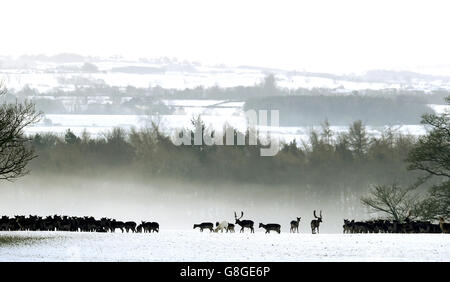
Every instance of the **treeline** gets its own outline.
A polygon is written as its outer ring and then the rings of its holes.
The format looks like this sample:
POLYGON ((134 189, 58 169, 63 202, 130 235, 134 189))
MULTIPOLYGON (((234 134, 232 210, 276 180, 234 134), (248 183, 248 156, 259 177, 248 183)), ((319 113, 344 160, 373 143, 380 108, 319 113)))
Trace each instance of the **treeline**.
POLYGON ((154 115, 159 114, 163 115, 172 114, 175 110, 162 102, 161 99, 146 95, 145 89, 137 88, 129 86, 124 89, 100 84, 98 85, 92 85, 88 87, 80 87, 73 91, 67 92, 60 89, 55 89, 47 93, 41 95, 37 89, 33 89, 26 87, 17 92, 9 93, 1 99, 7 102, 13 102, 17 99, 23 102, 25 99, 32 100, 38 110, 46 114, 99 114, 122 115, 126 114, 135 115, 154 115))
MULTIPOLYGON (((352 123, 347 133, 334 134, 327 123, 323 124, 322 130, 311 132, 309 142, 301 144, 294 142, 281 145, 281 149, 275 157, 260 157, 260 150, 263 146, 261 142, 254 146, 185 145, 175 146, 170 137, 163 134, 157 126, 138 130, 133 129, 129 131, 117 128, 98 138, 92 138, 86 133, 76 137, 70 130, 63 136, 52 134, 37 134, 32 137, 32 144, 38 156, 30 165, 34 175, 57 174, 70 174, 84 177, 112 175, 128 176, 138 180, 147 181, 157 178, 167 178, 203 182, 214 190, 214 183, 240 183, 274 185, 272 189, 277 189, 277 185, 286 185, 301 189, 310 189, 312 193, 328 193, 359 190, 364 192, 370 184, 384 182, 411 183, 417 176, 416 172, 407 171, 404 161, 416 141, 415 137, 400 134, 388 129, 379 137, 369 137, 363 124, 359 121, 352 123)), ((248 141, 248 132, 244 135, 248 141)), ((191 139, 195 132, 191 131, 191 139)))
MULTIPOLYGON (((123 97, 140 97, 145 96, 160 99, 201 99, 246 100, 251 98, 275 96, 303 96, 332 95, 339 94, 344 96, 349 94, 339 92, 343 89, 338 88, 334 89, 322 87, 306 88, 300 87, 293 89, 280 87, 277 83, 275 75, 267 75, 261 82, 251 86, 245 86, 223 87, 216 86, 210 87, 199 86, 194 88, 176 89, 172 88, 163 88, 157 85, 146 88, 130 86, 120 87, 108 85, 101 79, 88 78, 83 76, 66 78, 62 77, 59 80, 60 84, 69 84, 75 86, 75 90, 68 91, 64 89, 55 88, 44 93, 40 93, 35 89, 26 88, 16 92, 15 95, 20 97, 32 93, 33 95, 68 96, 100 96, 123 97)), ((375 96, 391 97, 396 96, 410 96, 423 99, 421 101, 425 103, 442 103, 446 97, 450 95, 450 91, 445 89, 440 89, 427 92, 422 90, 386 89, 374 90, 366 89, 364 90, 354 90, 350 94, 370 97, 375 96)))
POLYGON ((426 113, 431 113, 434 111, 426 104, 426 99, 417 96, 405 95, 395 95, 390 97, 385 95, 369 96, 355 94, 353 95, 306 95, 275 97, 250 98, 245 105, 246 110, 252 109, 257 110, 279 110, 280 114, 280 125, 285 126, 301 126, 316 125, 321 123, 326 118, 333 122, 333 125, 345 125, 350 123, 355 120, 361 120, 368 125, 405 124, 419 124, 421 114, 426 113))

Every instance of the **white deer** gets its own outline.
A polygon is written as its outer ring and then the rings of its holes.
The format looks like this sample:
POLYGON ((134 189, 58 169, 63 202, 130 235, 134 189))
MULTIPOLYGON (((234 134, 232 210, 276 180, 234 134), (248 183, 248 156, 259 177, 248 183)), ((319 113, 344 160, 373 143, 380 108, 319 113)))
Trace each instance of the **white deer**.
POLYGON ((221 231, 223 233, 224 230, 228 231, 228 227, 229 223, 227 221, 224 221, 220 222, 216 222, 216 227, 214 231, 215 232, 221 231))

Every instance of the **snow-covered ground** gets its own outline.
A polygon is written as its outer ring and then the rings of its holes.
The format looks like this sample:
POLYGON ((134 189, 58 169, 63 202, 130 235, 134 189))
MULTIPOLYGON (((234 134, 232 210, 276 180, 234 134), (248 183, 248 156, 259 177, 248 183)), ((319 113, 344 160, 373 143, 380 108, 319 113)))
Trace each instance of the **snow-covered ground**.
POLYGON ((322 234, 318 235, 306 234, 265 234, 261 232, 240 234, 214 233, 185 230, 163 230, 159 233, 146 234, 96 233, 42 232, 0 232, 0 236, 15 236, 40 238, 40 240, 25 241, 16 245, 0 246, 0 261, 445 261, 450 262, 450 235, 446 234, 322 234))

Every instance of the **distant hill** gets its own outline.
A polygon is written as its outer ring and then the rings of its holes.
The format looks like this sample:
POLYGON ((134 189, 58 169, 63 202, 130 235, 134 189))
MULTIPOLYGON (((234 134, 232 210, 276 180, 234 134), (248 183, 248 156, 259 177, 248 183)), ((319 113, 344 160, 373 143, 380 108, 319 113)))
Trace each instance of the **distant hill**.
MULTIPOLYGON (((243 65, 235 67, 222 64, 218 65, 202 65, 201 63, 165 57, 151 58, 127 59, 119 56, 105 57, 84 56, 72 53, 63 53, 54 55, 26 55, 16 58, 4 56, 0 56, 0 79, 5 79, 5 76, 11 75, 9 85, 14 84, 11 88, 20 89, 27 83, 33 88, 49 83, 43 86, 48 89, 62 86, 52 83, 52 76, 45 79, 41 76, 39 81, 30 76, 19 77, 23 74, 48 74, 56 76, 63 73, 68 74, 95 74, 122 73, 140 75, 148 75, 146 83, 130 85, 136 87, 140 85, 164 85, 168 88, 172 88, 171 83, 177 83, 175 88, 182 89, 186 88, 205 87, 213 85, 224 86, 250 86, 260 83, 264 77, 272 74, 281 87, 293 89, 302 88, 309 88, 340 89, 339 93, 349 93, 354 90, 365 90, 398 89, 412 91, 418 90, 430 92, 442 89, 450 90, 450 76, 419 73, 409 70, 398 71, 381 69, 368 71, 362 74, 340 74, 292 70, 259 66, 243 65), (159 75, 171 72, 172 77, 170 82, 165 81, 166 77, 159 75)), ((125 87, 120 82, 105 79, 112 86, 125 87)), ((129 79, 130 83, 141 79, 137 76, 136 79, 129 79)), ((71 87, 66 84, 67 90, 71 87)))

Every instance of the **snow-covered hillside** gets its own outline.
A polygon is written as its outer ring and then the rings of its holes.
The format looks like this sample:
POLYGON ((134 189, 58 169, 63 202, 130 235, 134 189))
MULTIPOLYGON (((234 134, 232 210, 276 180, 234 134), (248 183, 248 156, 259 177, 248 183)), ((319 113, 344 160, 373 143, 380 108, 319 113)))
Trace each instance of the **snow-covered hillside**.
POLYGON ((44 56, 0 57, 0 79, 11 89, 19 90, 27 85, 38 90, 43 93, 54 88, 65 90, 72 90, 87 83, 97 84, 102 83, 106 85, 122 87, 131 86, 143 88, 158 86, 165 88, 185 89, 199 86, 208 87, 218 86, 222 87, 245 86, 250 86, 260 83, 265 76, 270 73, 274 74, 280 87, 293 88, 303 87, 308 88, 320 87, 334 89, 336 93, 349 93, 354 90, 367 89, 377 90, 393 88, 398 89, 431 91, 439 89, 450 89, 450 77, 445 69, 428 68, 405 70, 375 70, 362 73, 336 74, 321 72, 311 72, 304 70, 287 70, 261 67, 249 66, 203 65, 197 62, 190 62, 167 58, 130 60, 118 57, 109 58, 85 57, 74 54, 61 54, 50 57, 44 56))
POLYGON ((445 261, 450 262, 450 235, 446 234, 322 234, 318 235, 306 234, 265 234, 261 232, 238 234, 201 232, 190 230, 162 230, 159 234, 83 233, 53 232, 0 232, 0 236, 7 236, 11 235, 23 237, 41 238, 41 240, 30 240, 16 245, 0 246, 0 261, 445 261))

